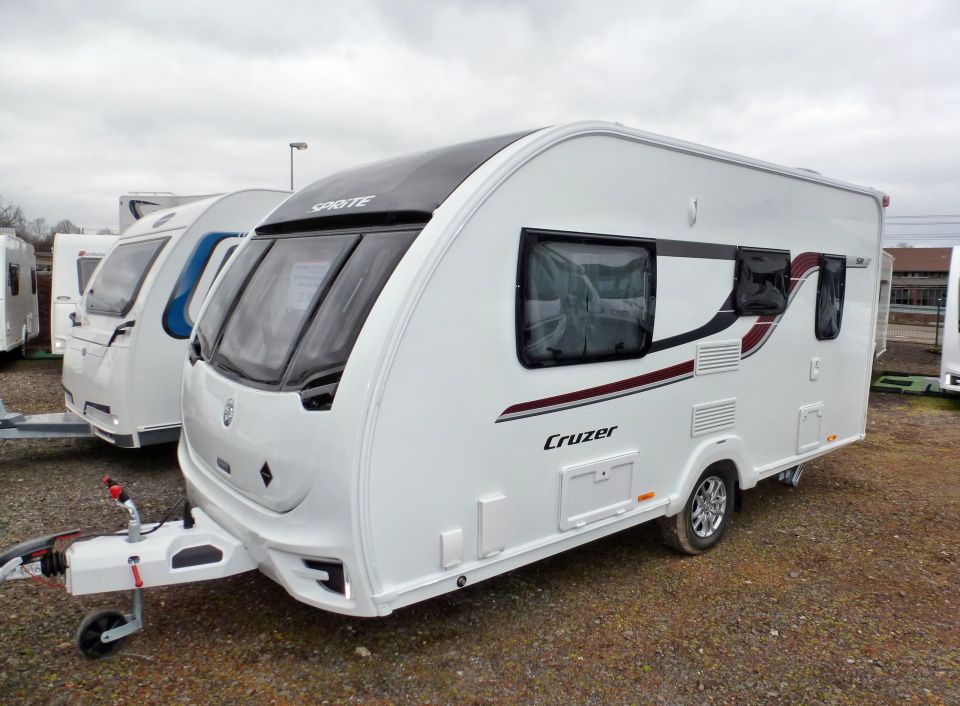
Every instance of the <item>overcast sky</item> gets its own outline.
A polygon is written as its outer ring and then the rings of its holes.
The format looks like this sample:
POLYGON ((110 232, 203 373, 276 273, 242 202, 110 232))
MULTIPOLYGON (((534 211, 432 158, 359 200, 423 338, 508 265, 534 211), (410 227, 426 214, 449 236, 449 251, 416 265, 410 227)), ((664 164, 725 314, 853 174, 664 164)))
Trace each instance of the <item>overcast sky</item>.
POLYGON ((884 190, 892 195, 891 215, 960 213, 960 4, 957 0, 757 2, 581 2, 564 0, 428 2, 217 2, 206 0, 147 2, 31 2, 0 0, 0 193, 5 201, 20 202, 29 218, 70 219, 83 226, 118 226, 117 196, 128 191, 166 191, 189 194, 289 185, 289 141, 306 141, 310 149, 295 155, 298 186, 345 167, 407 152, 520 129, 584 119, 604 119, 782 164, 813 168, 827 175, 884 190))

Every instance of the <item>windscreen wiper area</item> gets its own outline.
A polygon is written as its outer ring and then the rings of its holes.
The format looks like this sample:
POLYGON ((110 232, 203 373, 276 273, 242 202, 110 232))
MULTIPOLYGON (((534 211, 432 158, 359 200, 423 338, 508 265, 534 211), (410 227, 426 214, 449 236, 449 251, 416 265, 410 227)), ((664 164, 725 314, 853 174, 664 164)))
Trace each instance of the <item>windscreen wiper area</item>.
POLYGON ((343 373, 343 367, 316 377, 306 383, 299 393, 304 409, 311 411, 326 411, 330 410, 343 373))

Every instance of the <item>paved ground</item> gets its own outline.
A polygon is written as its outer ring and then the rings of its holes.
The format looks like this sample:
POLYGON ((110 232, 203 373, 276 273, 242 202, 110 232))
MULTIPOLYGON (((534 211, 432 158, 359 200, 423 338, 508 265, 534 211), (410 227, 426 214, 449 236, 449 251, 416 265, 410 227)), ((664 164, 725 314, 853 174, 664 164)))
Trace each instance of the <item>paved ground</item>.
MULTIPOLYGON (((84 613, 97 607, 124 607, 125 595, 76 598, 23 580, 0 588, 0 704, 197 704, 402 703, 939 704, 960 704, 960 402, 877 394, 871 403, 868 440, 813 463, 797 490, 770 481, 747 494, 745 511, 736 515, 728 537, 713 551, 698 558, 680 558, 662 549, 654 526, 642 526, 452 594, 410 607, 384 619, 360 620, 325 613, 294 601, 278 586, 256 572, 221 581, 148 591, 146 601, 147 628, 114 657, 94 663, 81 658, 72 645, 73 631, 84 613)), ((105 471, 124 479, 150 518, 157 518, 182 492, 173 448, 122 452, 94 440, 0 442, 0 547, 48 529, 81 526, 91 530, 120 528, 125 518, 107 500, 97 481, 105 471)), ((0 394, 28 412, 57 408, 59 396, 56 365, 0 362, 0 394)))

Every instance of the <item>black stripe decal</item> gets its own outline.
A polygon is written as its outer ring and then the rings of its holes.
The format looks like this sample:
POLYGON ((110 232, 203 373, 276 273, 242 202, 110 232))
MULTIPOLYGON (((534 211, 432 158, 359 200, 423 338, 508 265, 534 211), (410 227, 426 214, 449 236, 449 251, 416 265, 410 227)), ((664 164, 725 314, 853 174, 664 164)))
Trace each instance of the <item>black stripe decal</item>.
POLYGON ((737 246, 730 245, 689 241, 663 240, 657 239, 657 256, 696 258, 722 260, 735 260, 737 255, 737 246))
POLYGON ((734 309, 734 292, 732 291, 713 318, 701 327, 687 332, 652 342, 648 353, 656 352, 688 343, 722 331, 730 327, 737 321, 738 317, 734 309))

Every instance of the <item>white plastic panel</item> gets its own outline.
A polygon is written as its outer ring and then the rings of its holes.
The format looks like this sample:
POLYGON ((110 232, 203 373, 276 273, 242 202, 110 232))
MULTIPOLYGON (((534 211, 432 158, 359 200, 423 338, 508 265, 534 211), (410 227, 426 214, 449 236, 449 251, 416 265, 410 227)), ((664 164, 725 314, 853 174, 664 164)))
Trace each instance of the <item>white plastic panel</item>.
POLYGON ((823 411, 823 403, 810 404, 800 408, 799 413, 798 434, 797 453, 802 454, 818 448, 822 443, 821 431, 823 411))
POLYGON ((693 406, 691 429, 691 436, 695 437, 713 432, 729 429, 735 427, 736 409, 736 398, 701 404, 693 406))
POLYGON ((739 369, 741 357, 741 338, 731 341, 721 341, 698 344, 695 362, 695 375, 701 375, 735 371, 739 369))
POLYGON ((636 504, 636 481, 638 453, 626 455, 566 468, 561 473, 561 500, 559 526, 561 530, 573 529, 609 517, 626 512, 636 504))
POLYGON ((463 532, 461 528, 458 528, 443 532, 440 534, 441 541, 441 568, 446 569, 461 563, 463 552, 463 532))
POLYGON ((478 555, 480 559, 501 552, 506 547, 506 496, 498 495, 478 500, 479 524, 478 541, 478 555))

